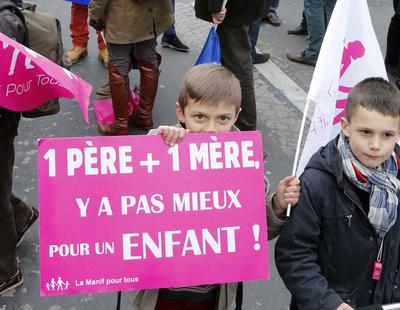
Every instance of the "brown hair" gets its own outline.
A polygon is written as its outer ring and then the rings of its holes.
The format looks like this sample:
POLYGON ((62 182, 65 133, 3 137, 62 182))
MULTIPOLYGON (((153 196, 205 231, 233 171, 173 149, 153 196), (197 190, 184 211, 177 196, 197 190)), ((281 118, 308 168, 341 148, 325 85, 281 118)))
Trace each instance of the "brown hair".
POLYGON ((345 111, 347 120, 350 121, 356 109, 359 105, 371 111, 372 110, 376 111, 386 116, 396 117, 400 116, 400 92, 395 85, 379 77, 371 77, 365 79, 354 86, 349 94, 345 111))
POLYGON ((228 103, 234 105, 237 113, 239 113, 241 101, 241 91, 240 84, 238 80, 231 71, 221 65, 213 64, 203 64, 192 67, 186 74, 183 79, 178 100, 182 112, 184 113, 184 108, 188 105, 189 99, 191 99, 198 103, 216 106, 222 103, 228 103))

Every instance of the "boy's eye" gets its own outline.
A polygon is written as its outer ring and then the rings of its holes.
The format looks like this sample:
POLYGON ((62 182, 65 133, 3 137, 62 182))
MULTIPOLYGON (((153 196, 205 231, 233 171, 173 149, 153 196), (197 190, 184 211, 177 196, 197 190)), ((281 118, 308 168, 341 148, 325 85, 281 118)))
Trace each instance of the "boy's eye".
POLYGON ((230 120, 230 118, 226 116, 221 116, 220 119, 222 122, 226 122, 230 120))
POLYGON ((370 134, 370 131, 366 130, 361 130, 361 132, 360 130, 361 134, 366 135, 370 134))
POLYGON ((197 120, 202 120, 206 117, 205 116, 201 114, 198 114, 194 115, 194 118, 197 120))
POLYGON ((384 137, 386 138, 390 138, 394 136, 393 135, 392 133, 384 133, 384 137))

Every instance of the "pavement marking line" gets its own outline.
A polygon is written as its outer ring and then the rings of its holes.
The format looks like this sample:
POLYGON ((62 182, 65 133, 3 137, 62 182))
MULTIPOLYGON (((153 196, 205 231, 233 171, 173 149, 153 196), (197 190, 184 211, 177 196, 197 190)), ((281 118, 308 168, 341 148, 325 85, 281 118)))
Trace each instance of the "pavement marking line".
POLYGON ((307 93, 298 85, 276 65, 270 60, 265 63, 254 65, 254 66, 274 87, 278 90, 303 114, 306 101, 307 93))

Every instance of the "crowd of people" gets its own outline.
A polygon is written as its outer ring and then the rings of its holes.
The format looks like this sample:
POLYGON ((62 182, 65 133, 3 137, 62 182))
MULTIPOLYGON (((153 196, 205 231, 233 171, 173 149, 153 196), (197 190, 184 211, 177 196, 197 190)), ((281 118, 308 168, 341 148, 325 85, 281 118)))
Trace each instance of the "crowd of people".
MULTIPOLYGON (((399 174, 400 152, 397 142, 400 137, 400 85, 399 64, 400 46, 398 36, 400 21, 398 0, 393 0, 395 13, 389 27, 385 62, 388 72, 395 78, 396 85, 381 78, 371 77, 359 82, 350 92, 339 135, 314 154, 301 177, 287 176, 280 181, 273 192, 265 176, 265 189, 268 231, 269 240, 279 236, 275 252, 277 269, 292 296, 290 310, 303 309, 353 310, 365 306, 377 307, 384 303, 400 302, 400 223, 399 216, 400 178, 399 174), (288 205, 295 206, 291 218, 285 217, 288 205)), ((223 132, 255 130, 257 126, 257 114, 252 65, 269 61, 270 55, 257 52, 255 48, 261 23, 266 22, 278 27, 282 23, 278 13, 279 0, 229 0, 224 8, 224 0, 195 0, 195 17, 216 24, 221 47, 221 64, 204 64, 193 67, 184 76, 176 106, 177 124, 173 126, 164 125, 153 129, 153 112, 158 86, 162 59, 156 48, 157 37, 161 35, 161 46, 188 53, 189 47, 178 38, 174 24, 175 0, 92 0, 88 6, 71 3, 70 31, 73 45, 68 55, 73 65, 87 55, 89 25, 96 30, 100 60, 108 69, 108 84, 97 91, 102 94, 111 96, 115 118, 113 124, 97 126, 101 135, 129 135, 129 126, 148 130, 149 135, 161 135, 168 146, 178 143, 188 134, 199 132, 223 132), (139 106, 130 116, 128 105, 130 93, 129 71, 138 68, 140 77, 139 106)), ((15 141, 21 114, 0 107, 0 296, 22 284, 23 278, 16 257, 17 248, 28 230, 39 217, 38 209, 28 205, 13 194, 12 187, 15 141)), ((234 304, 239 285, 235 283, 211 284, 198 286, 136 291, 131 293, 134 309, 229 309, 234 304)), ((315 66, 327 26, 336 1, 305 0, 301 24, 287 33, 293 35, 308 35, 308 46, 303 52, 286 54, 290 61, 315 66)), ((16 8, 21 7, 21 0, 0 0, 0 32, 29 47, 29 37, 24 18, 16 8)))

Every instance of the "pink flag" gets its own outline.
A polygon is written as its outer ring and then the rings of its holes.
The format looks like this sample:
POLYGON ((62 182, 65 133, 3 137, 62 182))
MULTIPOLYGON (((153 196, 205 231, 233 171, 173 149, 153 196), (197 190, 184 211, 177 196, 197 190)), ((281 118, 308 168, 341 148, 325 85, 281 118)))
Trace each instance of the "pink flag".
MULTIPOLYGON (((98 124, 103 125, 108 124, 112 124, 114 121, 114 114, 112 104, 112 100, 110 97, 105 99, 95 100, 93 103, 95 116, 98 124)), ((140 98, 135 91, 130 90, 130 95, 128 105, 129 103, 129 116, 138 108, 140 102, 140 98)))
POLYGON ((84 120, 89 123, 88 109, 89 103, 89 97, 91 92, 92 86, 69 71, 59 66, 48 59, 0 33, 0 57, 1 61, 0 72, 0 106, 13 111, 27 111, 35 108, 47 101, 61 97, 70 99, 75 98, 79 103, 84 120))

